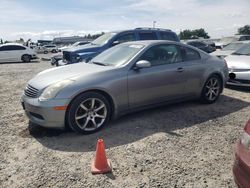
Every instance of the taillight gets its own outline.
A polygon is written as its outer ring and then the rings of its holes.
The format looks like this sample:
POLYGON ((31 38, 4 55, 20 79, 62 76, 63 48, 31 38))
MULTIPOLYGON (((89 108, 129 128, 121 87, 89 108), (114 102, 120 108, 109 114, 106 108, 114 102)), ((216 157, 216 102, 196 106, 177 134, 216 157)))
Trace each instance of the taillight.
POLYGON ((250 149, 250 118, 249 120, 246 124, 244 130, 244 132, 242 136, 241 140, 242 146, 243 144, 246 148, 250 149))

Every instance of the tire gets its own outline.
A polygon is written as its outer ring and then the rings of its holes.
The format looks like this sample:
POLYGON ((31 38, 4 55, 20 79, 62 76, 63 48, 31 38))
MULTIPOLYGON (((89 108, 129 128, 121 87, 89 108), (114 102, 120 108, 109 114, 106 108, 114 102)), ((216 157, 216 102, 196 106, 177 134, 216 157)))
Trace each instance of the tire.
POLYGON ((108 124, 109 121, 111 116, 111 107, 109 101, 102 95, 98 93, 94 92, 87 92, 82 94, 81 94, 74 99, 73 100, 70 105, 67 111, 66 116, 66 122, 72 130, 78 133, 85 134, 90 134, 98 131, 108 124))
POLYGON ((48 51, 44 51, 44 54, 48 54, 48 51))
POLYGON ((54 49, 50 52, 54 53, 58 52, 54 49))
POLYGON ((21 57, 21 58, 23 62, 27 63, 31 61, 31 56, 26 54, 21 57))
POLYGON ((219 76, 215 75, 213 75, 209 77, 205 83, 201 94, 201 100, 203 103, 210 104, 214 103, 219 97, 221 93, 222 89, 222 82, 219 76))

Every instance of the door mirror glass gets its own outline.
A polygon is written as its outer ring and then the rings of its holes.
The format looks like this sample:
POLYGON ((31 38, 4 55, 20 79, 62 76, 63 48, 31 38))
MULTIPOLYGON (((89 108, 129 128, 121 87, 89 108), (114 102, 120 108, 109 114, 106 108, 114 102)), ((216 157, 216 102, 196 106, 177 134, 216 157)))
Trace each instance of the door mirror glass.
POLYGON ((149 61, 145 60, 141 60, 137 62, 136 63, 134 69, 148 68, 151 67, 151 63, 149 61))

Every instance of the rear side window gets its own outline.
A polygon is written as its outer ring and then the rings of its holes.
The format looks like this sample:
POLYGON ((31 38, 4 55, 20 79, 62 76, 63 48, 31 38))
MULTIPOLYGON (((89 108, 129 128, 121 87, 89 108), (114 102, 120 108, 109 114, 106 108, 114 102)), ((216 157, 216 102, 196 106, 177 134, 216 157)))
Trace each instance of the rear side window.
POLYGON ((190 48, 184 47, 179 47, 181 48, 181 52, 182 60, 185 61, 190 61, 197 60, 201 59, 200 54, 196 51, 190 48))
POLYGON ((156 40, 157 38, 156 33, 154 32, 139 32, 140 41, 141 40, 156 40))
POLYGON ((161 39, 163 40, 178 41, 175 35, 175 34, 168 32, 160 32, 161 39))

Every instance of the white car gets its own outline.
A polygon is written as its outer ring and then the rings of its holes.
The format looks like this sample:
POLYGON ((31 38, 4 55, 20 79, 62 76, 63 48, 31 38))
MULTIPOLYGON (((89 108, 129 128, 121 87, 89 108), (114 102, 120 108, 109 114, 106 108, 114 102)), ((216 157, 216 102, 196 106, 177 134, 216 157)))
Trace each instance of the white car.
POLYGON ((228 37, 224 37, 220 39, 220 40, 215 43, 216 49, 221 49, 230 43, 238 41, 245 41, 250 40, 250 35, 236 35, 234 36, 228 37))
POLYGON ((0 45, 0 63, 5 62, 21 62, 19 61, 25 62, 29 62, 33 59, 37 59, 38 58, 35 52, 31 48, 24 46, 20 44, 14 43, 5 43, 7 44, 0 45))
POLYGON ((55 45, 45 45, 43 46, 44 48, 44 54, 47 54, 48 52, 57 53, 59 51, 57 46, 55 45))
POLYGON ((226 61, 228 66, 229 72, 229 78, 230 78, 227 83, 229 85, 243 86, 250 87, 250 43, 249 43, 230 55, 225 58, 226 61))
POLYGON ((218 49, 210 54, 218 57, 224 58, 229 55, 231 55, 231 54, 239 49, 245 45, 250 43, 250 41, 240 41, 236 42, 233 42, 227 45, 223 48, 222 49, 218 49))

